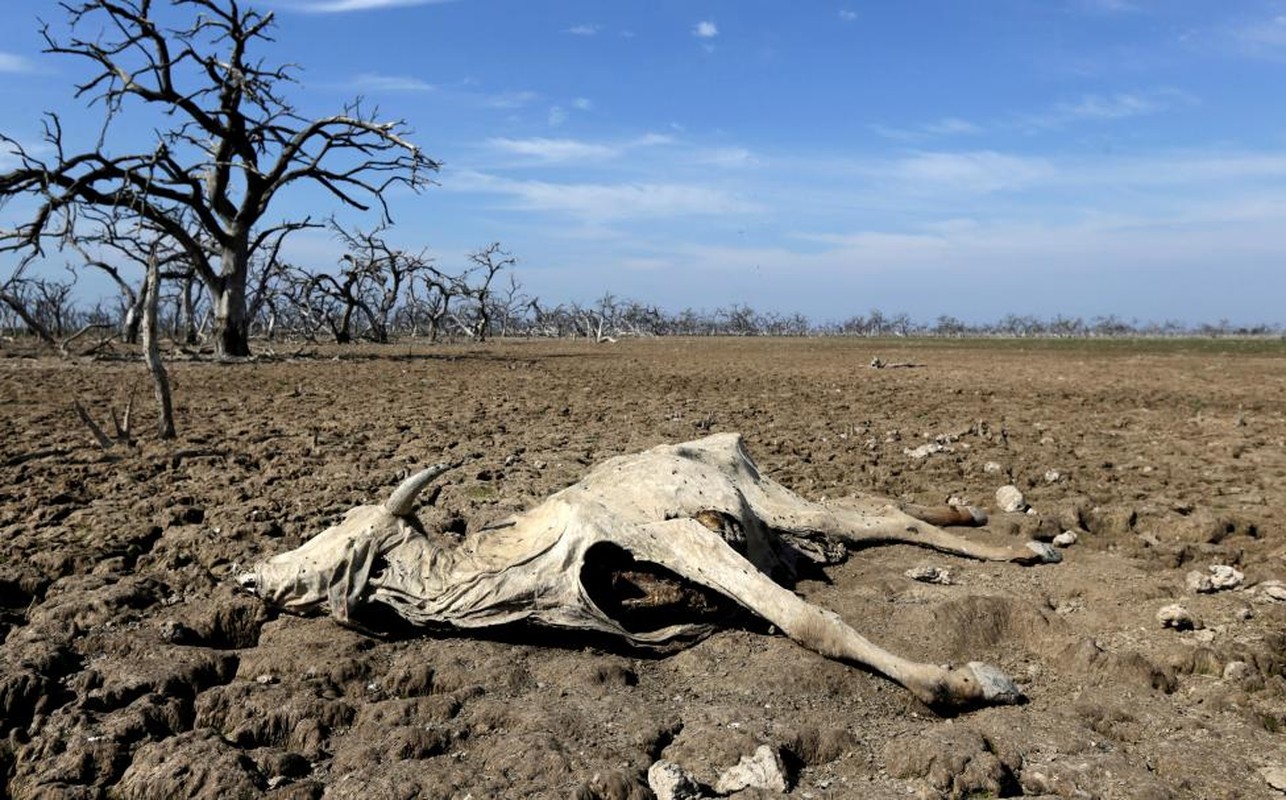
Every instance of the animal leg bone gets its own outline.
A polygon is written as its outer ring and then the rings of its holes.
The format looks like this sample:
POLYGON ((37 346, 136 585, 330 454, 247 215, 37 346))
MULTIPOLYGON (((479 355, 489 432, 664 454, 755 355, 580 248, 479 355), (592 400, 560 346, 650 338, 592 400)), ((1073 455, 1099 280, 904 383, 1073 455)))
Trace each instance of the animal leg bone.
POLYGON ((1017 686, 998 669, 975 661, 955 669, 905 659, 870 642, 833 612, 811 605, 767 576, 730 548, 717 535, 695 520, 681 518, 638 526, 631 532, 621 534, 617 540, 638 558, 657 563, 694 582, 715 589, 776 626, 795 642, 824 656, 862 665, 903 685, 920 700, 936 708, 954 709, 987 704, 1012 704, 1025 700, 1017 686))
MULTIPOLYGON (((872 503, 821 504, 805 500, 784 487, 763 480, 760 484, 761 496, 752 500, 756 511, 766 524, 773 529, 802 534, 816 533, 833 538, 855 548, 885 543, 905 543, 980 560, 1012 562, 1018 564, 1058 563, 1062 555, 1051 546, 1038 542, 1029 542, 1022 548, 992 545, 973 541, 911 515, 886 502, 872 503)), ((912 511, 924 511, 926 516, 946 521, 947 515, 936 510, 912 507, 912 511)), ((976 521, 981 512, 964 514, 976 521)))

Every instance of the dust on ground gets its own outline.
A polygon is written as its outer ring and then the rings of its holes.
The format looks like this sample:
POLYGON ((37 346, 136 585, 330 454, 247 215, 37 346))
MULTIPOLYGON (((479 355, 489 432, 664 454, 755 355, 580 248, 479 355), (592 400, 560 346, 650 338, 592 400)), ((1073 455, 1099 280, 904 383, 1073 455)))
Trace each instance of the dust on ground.
POLYGON ((707 785, 763 743, 782 754, 793 798, 932 797, 1275 798, 1286 779, 1286 602, 1274 601, 1271 581, 1286 581, 1286 352, 1283 342, 900 342, 859 340, 652 339, 597 346, 581 341, 355 348, 240 364, 172 363, 180 440, 156 443, 145 369, 137 362, 71 362, 0 352, 0 793, 17 798, 275 797, 280 798, 647 797, 645 770, 660 757, 678 763, 707 785), (966 534, 1001 541, 1077 532, 1063 564, 1028 568, 973 562, 899 545, 865 550, 795 589, 896 653, 934 662, 990 661, 1017 678, 1031 702, 939 718, 891 681, 814 655, 765 629, 726 630, 680 653, 658 658, 535 630, 491 638, 361 635, 329 621, 273 614, 227 580, 238 567, 296 546, 356 505, 379 500, 409 471, 442 459, 465 460, 420 514, 426 526, 463 533, 540 501, 607 457, 722 431, 741 431, 764 473, 812 500, 863 493, 928 504, 957 499, 994 508, 997 487, 1017 485, 1035 513, 994 513, 988 529, 966 534), (103 451, 71 412, 76 398, 106 426, 110 406, 121 412, 132 386, 139 390, 132 425, 142 444, 103 451), (1188 573, 1228 564, 1245 576, 1241 587, 1210 593, 1189 590, 1188 573), (1189 610, 1194 629, 1162 628, 1156 613, 1173 602, 1189 610), (950 570, 950 585, 916 583, 903 573, 926 564, 950 570), (917 368, 872 369, 873 357, 917 368))

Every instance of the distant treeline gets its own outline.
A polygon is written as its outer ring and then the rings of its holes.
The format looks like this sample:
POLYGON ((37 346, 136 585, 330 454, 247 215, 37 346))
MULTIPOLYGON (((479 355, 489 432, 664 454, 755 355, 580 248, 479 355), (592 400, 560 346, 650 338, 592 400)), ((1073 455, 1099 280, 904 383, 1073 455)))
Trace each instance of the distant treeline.
MULTIPOLYGON (((514 261, 495 245, 474 254, 470 267, 453 276, 436 269, 391 277, 364 264, 334 275, 284 273, 258 283, 251 331, 256 339, 346 343, 357 341, 388 342, 413 338, 480 341, 494 337, 588 338, 600 342, 630 337, 679 336, 1031 337, 1048 338, 1127 337, 1286 337, 1282 324, 1236 325, 1226 321, 1196 323, 1125 320, 1113 315, 1085 318, 1059 315, 1050 318, 1012 314, 993 322, 971 323, 945 314, 930 322, 874 309, 839 321, 815 321, 802 314, 761 311, 741 303, 714 309, 666 310, 651 304, 606 294, 591 304, 568 302, 550 305, 524 293, 510 270, 514 261)), ((9 289, 14 303, 0 304, 0 332, 11 338, 35 333, 52 344, 91 330, 99 341, 106 337, 135 340, 137 296, 129 291, 90 306, 75 302, 72 282, 33 280, 9 289)), ((198 280, 169 280, 162 296, 161 325, 174 341, 196 346, 210 335, 211 310, 198 280)))

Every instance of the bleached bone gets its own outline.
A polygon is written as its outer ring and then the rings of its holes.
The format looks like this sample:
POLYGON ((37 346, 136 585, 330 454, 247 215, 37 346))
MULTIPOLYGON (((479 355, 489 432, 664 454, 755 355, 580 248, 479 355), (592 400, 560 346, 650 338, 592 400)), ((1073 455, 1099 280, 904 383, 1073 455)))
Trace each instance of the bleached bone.
MULTIPOLYGON (((331 613, 339 622, 358 625, 363 607, 382 603, 410 622, 428 627, 468 629, 520 622, 612 634, 640 646, 656 645, 708 631, 708 627, 682 621, 656 625, 626 624, 605 570, 635 569, 706 589, 769 621, 796 642, 823 655, 870 668, 898 682, 927 704, 948 707, 1020 702, 1023 694, 999 669, 975 662, 954 668, 910 661, 874 645, 832 612, 809 604, 769 576, 790 573, 801 556, 882 542, 909 543, 972 558, 1029 564, 1058 561, 1061 556, 1050 546, 1034 542, 1020 549, 973 542, 924 522, 879 499, 827 505, 807 501, 758 473, 738 434, 721 434, 609 460, 538 506, 455 541, 424 532, 412 514, 414 496, 449 466, 439 464, 405 480, 385 504, 355 507, 340 522, 293 551, 273 557, 238 578, 244 587, 276 606, 295 613, 331 613)), ((916 509, 920 515, 953 522, 976 522, 983 518, 978 510, 916 509)))

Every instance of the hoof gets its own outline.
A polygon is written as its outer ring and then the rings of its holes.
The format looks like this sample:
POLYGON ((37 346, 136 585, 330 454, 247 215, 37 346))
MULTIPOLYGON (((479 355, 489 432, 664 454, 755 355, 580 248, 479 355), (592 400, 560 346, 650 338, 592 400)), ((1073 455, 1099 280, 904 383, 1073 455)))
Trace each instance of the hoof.
POLYGON ((1062 554, 1050 544, 1036 541, 1030 541, 1026 543, 1026 547, 1034 553, 1036 558, 1027 563, 1060 563, 1062 560, 1062 554))
POLYGON ((969 662, 963 669, 971 673, 981 692, 980 703, 986 705, 1006 705, 1022 703, 1027 699, 1010 677, 997 668, 981 662, 969 662))
POLYGON ((242 590, 255 595, 257 588, 257 574, 252 571, 238 573, 234 576, 234 580, 242 590))

